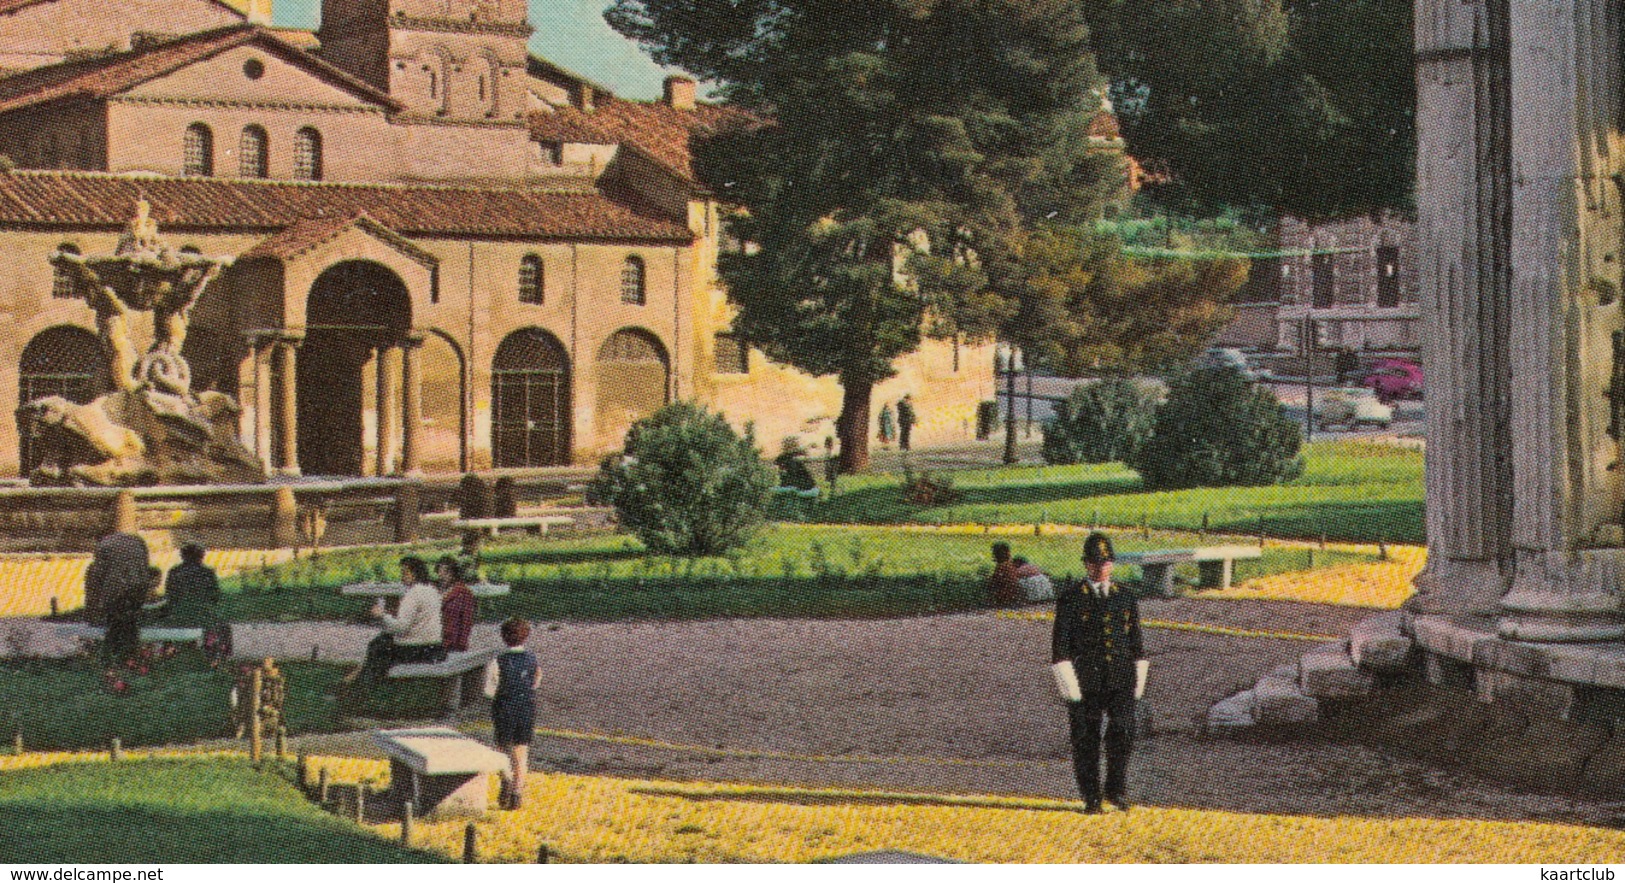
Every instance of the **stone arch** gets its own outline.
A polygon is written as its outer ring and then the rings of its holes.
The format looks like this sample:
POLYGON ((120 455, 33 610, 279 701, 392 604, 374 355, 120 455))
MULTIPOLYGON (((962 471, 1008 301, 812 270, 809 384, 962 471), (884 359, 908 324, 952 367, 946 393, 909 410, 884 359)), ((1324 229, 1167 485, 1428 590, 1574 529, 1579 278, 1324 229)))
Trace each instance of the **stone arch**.
POLYGON ((600 444, 618 445, 631 424, 652 414, 670 401, 670 359, 666 348, 655 334, 640 328, 623 328, 608 337, 598 351, 596 362, 597 399, 595 413, 600 444))
MULTIPOLYGON (((100 340, 94 332, 78 326, 60 325, 41 330, 25 347, 19 362, 19 406, 49 396, 60 396, 78 404, 87 404, 108 389, 106 360, 100 340)), ((19 424, 21 474, 27 475, 39 464, 42 454, 35 449, 25 427, 19 424)))
POLYGON ((412 307, 407 286, 394 271, 373 261, 349 260, 328 267, 312 285, 307 299, 305 343, 301 346, 296 380, 298 461, 305 474, 362 475, 365 452, 365 414, 371 404, 365 401, 363 372, 378 355, 404 343, 412 326, 412 307))
POLYGON ((568 465, 571 461, 571 372, 568 352, 555 336, 541 328, 527 327, 509 334, 498 347, 492 361, 492 383, 491 430, 493 463, 496 469, 568 465))
POLYGON ((462 348, 450 334, 431 327, 425 335, 422 354, 423 374, 423 465, 426 472, 468 471, 469 412, 470 403, 467 359, 462 348))

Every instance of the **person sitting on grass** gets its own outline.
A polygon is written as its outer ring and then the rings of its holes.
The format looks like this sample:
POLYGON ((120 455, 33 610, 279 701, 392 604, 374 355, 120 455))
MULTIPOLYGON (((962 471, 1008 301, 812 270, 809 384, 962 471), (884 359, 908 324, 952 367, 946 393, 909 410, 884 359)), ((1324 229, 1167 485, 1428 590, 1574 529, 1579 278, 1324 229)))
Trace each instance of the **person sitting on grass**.
POLYGON ((374 605, 370 613, 381 622, 382 632, 369 643, 363 665, 346 679, 347 683, 361 682, 370 685, 379 683, 394 663, 433 663, 444 658, 439 594, 432 583, 425 563, 420 557, 408 556, 400 560, 401 578, 406 587, 396 615, 389 615, 381 598, 374 605))
POLYGON ((1011 557, 1011 547, 1005 542, 995 542, 992 547, 992 555, 995 565, 988 582, 989 604, 998 607, 1012 607, 1018 605, 1022 599, 1021 589, 1018 581, 1017 568, 1011 557))
POLYGON ((500 628, 501 638, 508 649, 487 665, 484 693, 493 700, 492 713, 494 742, 509 758, 510 770, 504 777, 501 805, 503 809, 516 810, 522 808, 525 777, 528 764, 528 748, 534 736, 536 719, 535 695, 541 679, 537 657, 524 647, 532 629, 527 621, 516 617, 503 622, 500 628))
POLYGON ((446 652, 467 652, 474 623, 477 617, 477 600, 466 583, 460 563, 454 556, 446 555, 436 562, 436 576, 441 592, 442 645, 446 652))
POLYGON ((1022 599, 1026 603, 1054 601, 1055 593, 1052 579, 1039 568, 1020 555, 1011 559, 1015 569, 1015 575, 1022 599))

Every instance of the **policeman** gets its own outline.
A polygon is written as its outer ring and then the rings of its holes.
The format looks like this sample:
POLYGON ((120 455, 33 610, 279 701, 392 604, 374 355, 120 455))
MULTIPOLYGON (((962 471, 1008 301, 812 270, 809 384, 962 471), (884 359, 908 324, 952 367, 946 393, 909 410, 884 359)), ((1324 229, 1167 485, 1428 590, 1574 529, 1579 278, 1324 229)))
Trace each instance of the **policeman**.
POLYGON ((1131 806, 1127 796, 1127 770, 1135 729, 1135 703, 1144 694, 1149 664, 1144 655, 1137 601, 1133 594, 1112 582, 1114 552, 1109 537, 1096 531, 1086 538, 1083 558, 1088 579, 1065 587, 1058 595, 1054 625, 1052 661, 1057 684, 1068 705, 1075 774, 1086 813, 1100 813, 1102 800, 1100 773, 1101 728, 1105 719, 1106 775, 1104 797, 1120 810, 1127 811, 1131 806))

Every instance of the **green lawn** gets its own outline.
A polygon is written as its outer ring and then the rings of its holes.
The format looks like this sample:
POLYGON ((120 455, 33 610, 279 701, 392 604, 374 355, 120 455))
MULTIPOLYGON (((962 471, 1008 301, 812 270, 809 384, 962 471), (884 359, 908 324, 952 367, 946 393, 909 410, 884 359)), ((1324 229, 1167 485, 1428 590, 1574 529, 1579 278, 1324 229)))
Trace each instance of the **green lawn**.
POLYGON ((227 758, 68 763, 0 773, 0 864, 361 863, 445 862, 431 853, 405 849, 315 807, 282 774, 255 771, 246 760, 227 758))
POLYGON ((1256 533, 1261 515, 1269 536, 1379 542, 1424 543, 1422 453, 1354 440, 1307 444, 1305 476, 1292 482, 1276 486, 1211 488, 1149 493, 1142 490, 1138 475, 1120 464, 1055 467, 1012 467, 951 473, 964 498, 955 505, 926 508, 905 503, 899 491, 900 477, 890 472, 842 478, 840 495, 814 509, 813 519, 825 522, 861 524, 930 523, 1048 523, 1138 525, 1145 519, 1154 527, 1184 530, 1198 529, 1207 513, 1212 531, 1256 533))
MULTIPOLYGON (((159 661, 146 676, 125 672, 128 691, 116 695, 105 686, 102 667, 92 658, 0 661, 0 737, 9 745, 13 735, 20 731, 28 748, 57 750, 105 747, 112 736, 128 747, 182 743, 233 736, 229 720, 229 696, 235 677, 230 669, 211 670, 195 651, 184 651, 171 659, 159 661)), ((293 662, 282 666, 289 686, 284 712, 290 733, 336 731, 340 723, 334 703, 326 694, 347 669, 330 665, 293 662)))
MULTIPOLYGON (((830 617, 900 616, 969 609, 983 605, 991 542, 1001 539, 1054 575, 1081 574, 1081 537, 920 532, 886 527, 779 525, 768 528, 742 551, 727 557, 679 559, 647 555, 633 538, 611 535, 511 542, 488 547, 485 559, 488 580, 513 584, 513 595, 481 601, 481 618, 492 620, 514 615, 543 620, 607 620, 757 616, 830 617)), ((254 572, 227 581, 223 613, 231 621, 362 618, 371 602, 338 595, 338 586, 360 580, 393 577, 400 549, 346 551, 254 572)), ((1274 548, 1260 560, 1238 562, 1236 579, 1301 569, 1307 564, 1304 550, 1274 548)), ((1201 541, 1195 534, 1154 530, 1149 540, 1126 533, 1119 537, 1119 551, 1190 546, 1201 541)), ((1365 559, 1351 553, 1317 552, 1315 566, 1328 566, 1365 559)), ((1124 567, 1124 579, 1137 578, 1135 568, 1124 567)), ((421 550, 430 556, 446 550, 441 547, 421 550)))

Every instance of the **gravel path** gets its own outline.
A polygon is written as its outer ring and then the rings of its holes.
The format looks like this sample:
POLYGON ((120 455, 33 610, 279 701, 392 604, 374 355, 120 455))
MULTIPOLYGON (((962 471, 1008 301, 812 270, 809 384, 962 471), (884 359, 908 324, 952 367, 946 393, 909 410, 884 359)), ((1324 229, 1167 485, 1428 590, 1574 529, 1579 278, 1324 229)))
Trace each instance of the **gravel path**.
MULTIPOLYGON (((668 744, 653 746, 557 736, 539 736, 532 758, 540 769, 642 777, 1073 797, 1065 719, 1047 670, 1050 623, 969 613, 935 617, 849 621, 751 619, 681 622, 539 624, 531 643, 543 662, 539 726, 569 733, 628 736, 668 744)), ((1198 737, 1193 722, 1213 702, 1248 684, 1275 665, 1293 661, 1310 645, 1304 641, 1223 636, 1150 628, 1145 635, 1153 666, 1149 690, 1158 734, 1139 744, 1131 778, 1132 792, 1142 804, 1288 814, 1487 818, 1616 823, 1614 811, 1562 797, 1521 794, 1502 786, 1350 744, 1207 741, 1198 737)), ((1290 602, 1181 600, 1145 602, 1143 617, 1285 632, 1342 634, 1368 610, 1290 602)), ((239 654, 308 657, 314 644, 325 659, 357 659, 373 630, 360 625, 297 623, 238 627, 239 654)), ((372 753, 366 738, 344 734, 299 738, 297 750, 372 753)), ((481 624, 474 645, 495 645, 494 625, 481 624)), ((0 639, 18 623, 0 621, 0 639)))

